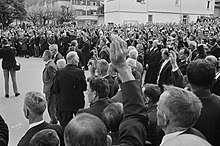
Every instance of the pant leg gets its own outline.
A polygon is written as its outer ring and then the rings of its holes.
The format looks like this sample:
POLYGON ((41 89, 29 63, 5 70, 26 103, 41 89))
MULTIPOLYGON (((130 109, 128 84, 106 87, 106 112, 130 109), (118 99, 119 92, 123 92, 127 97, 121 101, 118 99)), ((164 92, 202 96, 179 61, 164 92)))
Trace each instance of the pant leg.
POLYGON ((65 128, 68 123, 73 119, 73 114, 77 114, 76 113, 75 111, 58 111, 58 118, 61 125, 62 126, 65 128))
POLYGON ((47 105, 49 106, 47 106, 49 115, 51 119, 52 124, 53 123, 57 123, 57 118, 56 114, 57 116, 56 111, 56 99, 54 94, 46 94, 47 105))
POLYGON ((5 69, 4 68, 3 72, 5 84, 5 94, 9 94, 9 71, 5 69))
POLYGON ((11 69, 10 72, 11 77, 13 86, 14 93, 18 93, 18 91, 16 79, 16 71, 13 69, 11 69))

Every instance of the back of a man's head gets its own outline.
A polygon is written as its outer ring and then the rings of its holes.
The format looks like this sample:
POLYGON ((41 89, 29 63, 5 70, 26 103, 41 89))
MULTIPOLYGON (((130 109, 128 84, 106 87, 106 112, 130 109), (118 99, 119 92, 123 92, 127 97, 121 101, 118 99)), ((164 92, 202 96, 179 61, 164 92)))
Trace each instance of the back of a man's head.
POLYGON ((102 120, 103 120, 106 126, 108 131, 115 132, 117 132, 119 130, 119 126, 123 118, 123 107, 122 103, 112 103, 106 107, 103 112, 102 120))
POLYGON ((97 69, 96 69, 99 76, 102 76, 107 75, 109 66, 108 62, 104 59, 101 59, 97 61, 97 69))
POLYGON ((33 114, 38 115, 43 115, 44 112, 46 108, 46 102, 45 98, 43 94, 39 92, 31 91, 32 92, 28 92, 25 96, 24 102, 24 106, 28 108, 33 114))
POLYGON ((70 51, 66 56, 67 64, 74 64, 78 63, 79 59, 78 54, 77 56, 77 52, 73 51, 70 51))
POLYGON ((103 122, 97 117, 93 115, 85 113, 83 113, 76 116, 76 117, 72 119, 66 127, 64 133, 65 145, 68 146, 106 146, 107 144, 107 130, 103 122))
POLYGON ((133 59, 137 60, 138 56, 138 51, 136 50, 131 50, 129 53, 129 57, 133 59))
POLYGON ((187 67, 187 76, 190 84, 199 87, 210 87, 213 82, 215 78, 215 74, 216 70, 214 64, 207 60, 203 59, 197 59, 199 60, 192 61, 187 67))
POLYGON ((58 146, 60 145, 60 141, 56 131, 52 129, 45 129, 41 131, 40 131, 34 135, 31 139, 30 144, 32 146, 58 146))
POLYGON ((165 86, 165 91, 163 92, 167 92, 169 95, 169 97, 167 97, 165 102, 164 104, 167 108, 169 111, 169 118, 170 124, 171 122, 174 127, 188 128, 192 127, 198 119, 201 113, 202 108, 202 104, 198 97, 193 93, 184 89, 172 86, 165 86))

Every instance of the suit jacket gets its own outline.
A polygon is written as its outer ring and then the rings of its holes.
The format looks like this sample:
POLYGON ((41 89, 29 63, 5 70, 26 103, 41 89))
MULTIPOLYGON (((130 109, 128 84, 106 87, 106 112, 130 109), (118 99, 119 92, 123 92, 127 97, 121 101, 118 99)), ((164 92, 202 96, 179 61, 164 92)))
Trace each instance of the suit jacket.
POLYGON ((48 94, 50 94, 52 92, 51 89, 53 82, 57 69, 57 68, 53 60, 50 60, 45 66, 44 70, 43 71, 43 84, 44 82, 43 89, 43 93, 48 94))
POLYGON ((179 61, 178 63, 178 66, 183 75, 186 75, 186 69, 188 65, 188 62, 187 64, 186 60, 182 61, 183 62, 179 61))
POLYGON ((3 118, 0 116, 0 145, 3 146, 8 146, 9 136, 9 132, 8 127, 3 118))
POLYGON ((64 146, 63 130, 63 127, 59 125, 52 124, 46 123, 48 122, 43 122, 43 123, 33 127, 27 131, 23 137, 22 137, 17 146, 30 146, 30 141, 33 136, 40 131, 46 129, 52 129, 56 131, 60 139, 60 146, 64 146))
POLYGON ((100 59, 104 59, 108 62, 110 62, 110 48, 109 48, 106 46, 108 45, 104 46, 103 47, 101 50, 99 54, 100 58, 100 59))
POLYGON ((210 55, 214 55, 217 59, 220 57, 220 48, 218 44, 217 43, 209 50, 211 50, 210 55))
POLYGON ((59 98, 57 99, 58 109, 61 111, 78 111, 78 109, 83 108, 84 108, 85 101, 84 100, 84 95, 83 90, 84 92, 87 88, 87 85, 84 73, 85 72, 78 67, 72 64, 68 64, 67 66, 57 71, 55 78, 54 85, 54 90, 55 94, 59 94, 59 98))
POLYGON ((101 99, 91 104, 89 108, 84 109, 80 109, 77 114, 82 113, 89 113, 96 116, 101 119, 102 119, 102 113, 105 108, 110 104, 112 103, 112 101, 106 98, 102 99, 101 99))
POLYGON ((143 65, 138 61, 136 61, 136 65, 135 70, 138 71, 142 76, 143 70, 143 65))
MULTIPOLYGON (((158 73, 159 79, 158 80, 158 84, 160 87, 164 84, 169 85, 172 83, 171 76, 172 67, 170 63, 170 61, 168 61, 162 69, 161 72, 158 73)), ((164 61, 164 60, 160 62, 160 67, 164 61)))
POLYGON ((197 90, 199 91, 194 91, 194 92, 201 101, 203 105, 203 108, 200 116, 196 123, 195 123, 194 127, 203 133, 209 143, 214 146, 219 146, 220 144, 220 125, 219 127, 220 119, 220 97, 214 94, 210 94, 212 93, 208 90, 197 90))
POLYGON ((57 62, 59 59, 63 59, 63 55, 62 57, 61 53, 58 52, 54 57, 53 60, 54 58, 54 63, 57 64, 57 62))
POLYGON ((16 63, 14 50, 9 46, 4 46, 4 47, 0 49, 0 58, 3 58, 2 63, 2 69, 4 69, 11 70, 15 64, 16 63))
POLYGON ((157 50, 152 50, 150 51, 149 49, 145 55, 144 60, 144 67, 147 63, 149 66, 149 67, 146 73, 145 79, 145 83, 152 83, 156 84, 158 71, 159 67, 159 65, 161 58, 161 54, 159 49, 155 49, 157 50))
POLYGON ((140 86, 138 82, 139 81, 127 81, 129 82, 122 83, 121 86, 123 101, 124 118, 119 127, 120 145, 121 146, 144 146, 145 144, 147 135, 146 128, 148 120, 147 117, 147 113, 146 108, 145 108, 142 94, 140 86))
MULTIPOLYGON (((216 81, 212 87, 211 91, 213 91, 211 92, 217 95, 220 96, 220 75, 217 79, 216 77, 216 81)), ((220 74, 220 70, 216 73, 219 74, 220 74)))
POLYGON ((194 128, 188 128, 187 130, 180 134, 180 135, 185 134, 192 134, 204 139, 205 141, 206 139, 206 137, 198 130, 194 128))
POLYGON ((103 77, 108 80, 109 84, 110 91, 108 97, 111 98, 117 93, 119 88, 118 83, 115 79, 112 79, 114 78, 110 75, 106 75, 108 76, 103 77))

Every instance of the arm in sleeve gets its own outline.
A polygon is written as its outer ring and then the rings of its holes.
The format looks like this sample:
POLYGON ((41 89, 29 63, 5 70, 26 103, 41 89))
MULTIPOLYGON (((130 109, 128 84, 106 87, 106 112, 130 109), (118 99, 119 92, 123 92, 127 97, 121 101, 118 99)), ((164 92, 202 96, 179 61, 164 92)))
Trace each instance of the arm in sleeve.
POLYGON ((3 118, 0 116, 0 145, 3 146, 7 146, 8 145, 9 137, 9 132, 8 127, 3 118))

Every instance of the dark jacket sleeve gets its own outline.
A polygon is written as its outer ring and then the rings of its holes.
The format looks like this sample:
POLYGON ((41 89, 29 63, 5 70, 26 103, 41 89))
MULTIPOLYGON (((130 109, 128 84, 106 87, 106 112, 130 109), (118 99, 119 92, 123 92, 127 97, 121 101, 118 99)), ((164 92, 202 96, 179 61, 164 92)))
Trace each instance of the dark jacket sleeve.
POLYGON ((121 88, 123 100, 124 118, 119 128, 120 144, 122 146, 144 146, 145 144, 147 134, 146 132, 147 120, 148 122, 146 107, 145 109, 142 93, 138 81, 131 81, 121 84, 121 88))
POLYGON ((8 145, 9 137, 9 132, 8 127, 3 118, 0 116, 0 146, 7 146, 8 145))
POLYGON ((177 70, 173 72, 172 70, 171 72, 172 84, 175 86, 182 88, 184 88, 184 78, 182 72, 181 73, 180 69, 177 70))

